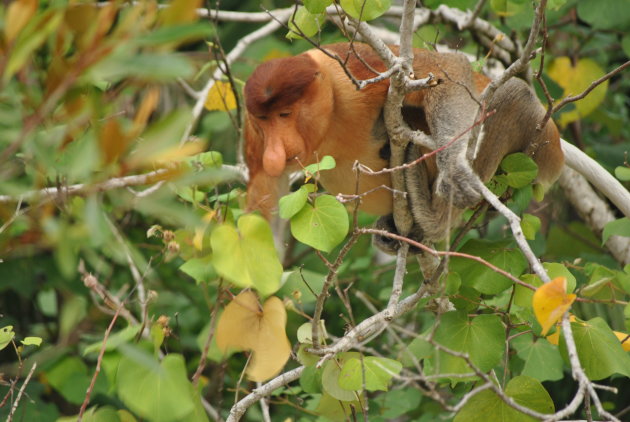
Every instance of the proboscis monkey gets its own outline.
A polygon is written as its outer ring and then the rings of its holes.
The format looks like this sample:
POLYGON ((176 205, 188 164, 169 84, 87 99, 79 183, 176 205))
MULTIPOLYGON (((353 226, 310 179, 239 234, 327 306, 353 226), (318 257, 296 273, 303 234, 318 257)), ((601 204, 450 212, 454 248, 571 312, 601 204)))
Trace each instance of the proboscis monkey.
MULTIPOLYGON (((389 165, 389 142, 382 115, 390 81, 384 80, 358 91, 337 61, 316 48, 297 56, 272 60, 259 65, 245 85, 246 119, 245 124, 246 156, 250 177, 247 189, 249 210, 259 210, 269 219, 277 204, 281 177, 330 154, 338 164, 334 170, 322 172, 320 182, 330 193, 357 194, 357 175, 352 169, 355 160, 376 171, 389 165)), ((486 109, 497 111, 482 124, 480 140, 475 151, 468 151, 468 134, 406 174, 412 212, 425 240, 433 241, 446 237, 449 220, 455 221, 464 209, 478 202, 480 195, 471 181, 475 176, 486 182, 495 172, 502 158, 511 153, 522 151, 532 156, 539 168, 537 182, 547 186, 555 181, 564 163, 557 128, 551 120, 540 131, 535 128, 546 112, 526 82, 513 78, 497 90, 486 109)), ((474 72, 465 56, 457 53, 442 53, 415 49, 413 67, 416 78, 424 78, 431 72, 439 82, 436 86, 411 93, 405 99, 403 114, 411 126, 431 136, 439 148, 471 128, 480 106, 476 99, 490 81, 486 76, 474 72)), ((341 43, 323 46, 328 52, 347 59, 346 68, 356 79, 369 79, 387 68, 368 45, 341 43)), ((362 197, 360 209, 373 214, 384 216, 392 213, 392 195, 389 189, 376 189, 362 197)), ((358 193, 364 193, 380 186, 391 186, 390 176, 360 174, 358 193)), ((406 149, 409 160, 424 152, 416 145, 406 149)))

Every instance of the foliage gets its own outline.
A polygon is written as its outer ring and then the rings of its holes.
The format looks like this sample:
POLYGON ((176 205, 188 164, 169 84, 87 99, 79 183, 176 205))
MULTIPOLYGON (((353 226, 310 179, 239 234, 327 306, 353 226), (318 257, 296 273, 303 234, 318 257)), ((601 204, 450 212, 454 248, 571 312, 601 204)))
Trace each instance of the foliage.
MULTIPOLYGON (((571 343, 560 330, 561 317, 568 311, 577 354, 587 378, 622 392, 630 388, 630 265, 623 266, 603 247, 612 236, 630 237, 630 222, 620 214, 597 234, 573 213, 557 187, 539 205, 540 189, 532 185, 538 168, 524 153, 507 156, 489 187, 522 217, 521 228, 553 281, 546 284, 531 271, 503 218, 490 211, 475 214, 443 276, 440 291, 431 292, 411 309, 378 325, 373 315, 387 307, 396 270, 390 261, 384 263, 360 228, 371 226, 375 217, 351 212, 336 198, 319 189, 320 174, 337 166, 330 155, 303 169, 303 177, 280 202, 279 211, 291 232, 278 240, 263 217, 244 212, 244 175, 239 158, 243 82, 259 62, 312 48, 306 37, 322 43, 346 40, 326 16, 327 7, 337 8, 357 19, 394 30, 398 20, 390 0, 310 0, 296 7, 286 27, 248 45, 238 61, 224 56, 261 24, 199 17, 200 1, 108 3, 18 0, 0 5, 0 371, 4 379, 0 415, 11 420, 66 421, 81 415, 87 421, 204 421, 227 417, 233 404, 278 375, 299 374, 266 392, 272 420, 363 420, 401 420, 510 421, 533 420, 524 407, 544 415, 564 408, 577 388, 570 364, 571 343), (323 355, 316 350, 341 343, 352 329, 373 322, 369 336, 353 339, 352 347, 323 355), (453 306, 446 312, 432 306, 446 299, 453 306), (278 244, 286 244, 286 256, 278 256, 278 244)), ((541 65, 547 90, 557 100, 576 94, 630 58, 630 10, 623 0, 557 0, 547 3, 545 59, 531 62, 535 72, 541 65)), ((554 114, 564 137, 582 147, 623 182, 630 181, 630 170, 624 155, 630 147, 629 80, 623 73, 599 85, 589 95, 554 114)), ((452 46, 483 57, 502 42, 458 31, 456 24, 436 20, 421 26, 414 34, 415 47, 452 46)), ((525 40, 534 15, 529 1, 489 1, 478 15, 504 33, 525 40)), ((288 2, 221 1, 222 9, 249 12, 286 7, 288 2)), ((424 281, 416 260, 409 259, 401 297, 412 298, 424 281)), ((598 390, 607 410, 619 415, 627 404, 624 395, 598 390)), ((424 1, 426 8, 473 9, 474 0, 424 1)), ((573 417, 601 419, 596 408, 581 407, 573 417)), ((259 406, 250 406, 244 420, 264 420, 259 406)), ((547 101, 540 84, 536 84, 543 105, 547 101)))

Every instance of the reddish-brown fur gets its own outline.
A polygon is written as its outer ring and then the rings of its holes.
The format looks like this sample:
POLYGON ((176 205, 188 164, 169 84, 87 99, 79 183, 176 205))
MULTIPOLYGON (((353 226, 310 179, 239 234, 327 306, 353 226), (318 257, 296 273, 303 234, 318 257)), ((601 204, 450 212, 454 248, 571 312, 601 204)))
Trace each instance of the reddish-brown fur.
MULTIPOLYGON (((358 91, 350 81, 339 63, 316 49, 295 57, 275 60, 261 65, 248 80, 245 89, 247 111, 245 125, 246 157, 250 172, 250 181, 248 185, 248 209, 260 210, 268 219, 277 205, 280 176, 317 161, 325 155, 331 155, 338 161, 335 170, 321 173, 321 183, 329 192, 353 194, 357 189, 357 176, 352 170, 353 163, 357 161, 377 171, 388 165, 388 161, 379 155, 387 139, 374 138, 374 130, 386 98, 389 81, 385 80, 358 91)), ((458 89, 456 81, 468 86, 476 97, 490 81, 487 77, 472 72, 467 61, 459 55, 416 50, 414 61, 414 71, 418 79, 432 73, 442 82, 437 93, 458 89)), ((385 65, 368 46, 356 42, 351 50, 348 43, 325 46, 326 50, 339 56, 356 79, 366 79, 376 76, 370 67, 379 72, 385 70, 385 65)), ((552 140, 541 144, 533 155, 542 168, 540 175, 553 181, 562 165, 562 154, 559 147, 557 131, 552 121, 542 132, 552 140)), ((408 94, 404 103, 415 108, 403 112, 412 127, 429 132, 425 115, 433 111, 425 109, 427 89, 408 94)), ((486 173, 493 173, 506 150, 525 150, 527 145, 501 145, 500 149, 491 143, 483 153, 488 156, 474 162, 476 170, 486 180, 486 173), (478 171, 483 161, 490 169, 478 171)), ((383 215, 391 212, 392 204, 391 192, 385 189, 378 189, 362 198, 361 209, 374 214, 383 215)), ((366 192, 384 185, 390 187, 391 181, 388 175, 373 176, 359 175, 358 193, 366 192)), ((493 130, 501 135, 496 142, 512 142, 507 134, 511 130, 520 131, 516 122, 494 123, 493 130)), ((434 161, 428 164, 430 184, 435 180, 437 169, 434 161)), ((538 107, 538 99, 528 100, 538 107)))

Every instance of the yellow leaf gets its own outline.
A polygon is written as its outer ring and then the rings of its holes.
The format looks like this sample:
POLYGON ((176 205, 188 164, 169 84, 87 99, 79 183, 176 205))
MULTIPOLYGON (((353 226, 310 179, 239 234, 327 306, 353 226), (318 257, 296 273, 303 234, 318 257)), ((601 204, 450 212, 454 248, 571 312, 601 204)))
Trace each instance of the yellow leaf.
POLYGON ((235 95, 230 84, 220 81, 216 81, 214 85, 211 88, 206 99, 205 104, 206 109, 213 111, 213 110, 228 111, 236 108, 236 100, 235 95))
POLYGON ((201 5, 201 0, 173 0, 170 4, 163 12, 162 16, 162 20, 165 25, 171 25, 187 23, 196 21, 198 17, 196 11, 201 5))
POLYGON ((172 146, 147 157, 146 158, 145 162, 150 162, 158 164, 163 164, 180 161, 181 159, 203 152, 205 147, 202 142, 187 142, 181 146, 172 146))
POLYGON ((204 215, 202 219, 203 223, 200 227, 195 228, 195 233, 193 239, 193 246, 200 252, 203 248, 203 238, 208 227, 210 223, 214 218, 217 212, 214 210, 209 212, 204 215))
POLYGON ((12 42, 19 34, 23 28, 33 16, 37 10, 38 0, 16 0, 11 3, 8 8, 5 21, 5 39, 7 44, 12 42))
MULTIPOLYGON (((548 74, 556 83, 564 89, 563 97, 578 95, 588 88, 591 83, 605 74, 604 70, 593 60, 587 58, 581 59, 573 66, 568 57, 558 57, 551 63, 548 74)), ((576 106, 574 110, 562 112, 558 120, 560 125, 563 126, 591 113, 601 104, 605 97, 609 81, 605 81, 588 94, 585 98, 573 103, 576 106)))
POLYGON ((216 339, 219 349, 225 352, 229 349, 250 350, 254 353, 247 369, 247 375, 250 380, 261 382, 271 378, 279 372, 286 363, 290 355, 291 347, 285 332, 286 320, 286 310, 281 300, 276 297, 270 297, 265 303, 262 310, 255 294, 250 290, 239 293, 226 307, 217 325, 216 339))
POLYGON ((565 277, 558 277, 551 281, 541 286, 534 293, 532 302, 535 315, 542 328, 542 335, 545 335, 554 324, 559 321, 563 314, 568 310, 575 299, 576 294, 566 294, 566 287, 567 281, 565 277))
POLYGON ((622 343, 622 346, 625 351, 630 351, 630 334, 614 331, 614 333, 617 337, 622 343))

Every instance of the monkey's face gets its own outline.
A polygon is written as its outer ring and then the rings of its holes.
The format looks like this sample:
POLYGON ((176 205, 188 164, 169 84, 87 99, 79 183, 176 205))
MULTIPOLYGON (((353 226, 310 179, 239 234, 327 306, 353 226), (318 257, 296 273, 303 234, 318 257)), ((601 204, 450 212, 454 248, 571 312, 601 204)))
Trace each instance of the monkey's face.
POLYGON ((294 170, 298 168, 300 162, 305 163, 308 154, 304 139, 300 133, 298 126, 299 111, 295 104, 272 110, 267 113, 250 116, 263 142, 263 153, 262 162, 265 173, 273 177, 278 177, 286 170, 294 170))
POLYGON ((326 84, 322 82, 322 75, 316 75, 315 79, 305 90, 300 99, 288 104, 284 103, 264 109, 248 109, 248 117, 258 133, 258 139, 262 139, 263 147, 262 162, 265 173, 273 177, 279 177, 283 172, 299 170, 303 166, 313 163, 322 158, 316 153, 327 132, 333 112, 332 89, 326 84))

